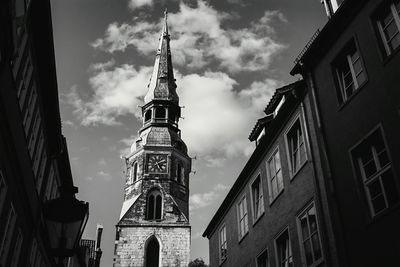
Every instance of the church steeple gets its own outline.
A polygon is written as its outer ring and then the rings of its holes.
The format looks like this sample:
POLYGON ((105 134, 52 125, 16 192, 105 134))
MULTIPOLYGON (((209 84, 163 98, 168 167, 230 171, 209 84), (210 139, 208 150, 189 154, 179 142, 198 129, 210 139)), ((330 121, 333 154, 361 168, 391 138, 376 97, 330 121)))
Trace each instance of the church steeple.
POLYGON ((170 40, 168 30, 167 14, 167 10, 165 10, 164 15, 164 22, 161 34, 159 39, 159 43, 156 56, 153 72, 148 87, 148 91, 144 99, 145 103, 146 104, 153 100, 167 100, 171 101, 176 104, 180 101, 176 92, 176 85, 173 70, 170 47, 170 40))

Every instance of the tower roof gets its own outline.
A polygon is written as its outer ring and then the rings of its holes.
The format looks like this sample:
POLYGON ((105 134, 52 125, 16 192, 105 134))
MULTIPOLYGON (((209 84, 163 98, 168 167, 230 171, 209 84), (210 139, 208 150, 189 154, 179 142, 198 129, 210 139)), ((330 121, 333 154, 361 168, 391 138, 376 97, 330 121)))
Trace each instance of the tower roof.
POLYGON ((164 15, 164 23, 160 37, 153 72, 148 87, 148 91, 144 99, 146 105, 153 100, 169 100, 178 105, 179 100, 178 96, 176 92, 176 85, 174 77, 171 56, 170 45, 170 41, 168 31, 167 14, 167 10, 165 10, 164 15))

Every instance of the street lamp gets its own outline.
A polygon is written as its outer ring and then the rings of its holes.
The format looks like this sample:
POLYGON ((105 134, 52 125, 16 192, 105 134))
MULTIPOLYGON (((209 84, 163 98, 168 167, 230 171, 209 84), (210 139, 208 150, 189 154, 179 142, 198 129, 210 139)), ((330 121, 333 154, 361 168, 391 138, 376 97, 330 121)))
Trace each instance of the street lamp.
POLYGON ((64 258, 73 256, 88 219, 88 202, 80 201, 75 198, 75 193, 77 193, 77 187, 72 186, 70 187, 61 187, 60 197, 49 201, 44 204, 44 215, 49 233, 50 245, 54 256, 58 258, 58 262, 59 266, 63 266, 63 262, 64 258))

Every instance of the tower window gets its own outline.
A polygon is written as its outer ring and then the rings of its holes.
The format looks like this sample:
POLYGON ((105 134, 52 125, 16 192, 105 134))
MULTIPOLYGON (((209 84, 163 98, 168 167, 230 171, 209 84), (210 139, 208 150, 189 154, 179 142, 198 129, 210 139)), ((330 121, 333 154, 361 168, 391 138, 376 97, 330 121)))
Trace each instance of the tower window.
POLYGON ((131 170, 130 176, 131 182, 135 182, 137 179, 137 162, 135 162, 132 167, 131 170))
POLYGON ((154 190, 149 193, 147 201, 147 220, 157 220, 161 219, 162 209, 162 198, 161 194, 159 190, 154 190))
POLYGON ((149 121, 151 119, 152 115, 152 110, 150 109, 146 111, 145 116, 145 122, 149 121))
POLYGON ((166 111, 165 108, 161 107, 157 107, 155 110, 155 118, 160 118, 165 119, 166 115, 166 111))
POLYGON ((177 182, 182 184, 183 182, 183 169, 180 163, 178 163, 177 166, 177 182))

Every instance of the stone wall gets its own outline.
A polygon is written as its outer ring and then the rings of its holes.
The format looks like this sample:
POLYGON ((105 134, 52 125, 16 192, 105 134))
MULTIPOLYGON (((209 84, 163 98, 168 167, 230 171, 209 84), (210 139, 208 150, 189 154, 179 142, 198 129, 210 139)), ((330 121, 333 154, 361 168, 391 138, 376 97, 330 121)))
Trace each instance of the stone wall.
POLYGON ((190 240, 191 230, 190 226, 182 227, 165 226, 159 227, 118 227, 117 232, 117 239, 115 242, 114 263, 114 267, 144 267, 145 243, 153 234, 157 239, 160 246, 160 267, 187 267, 189 263, 190 251, 190 240))

